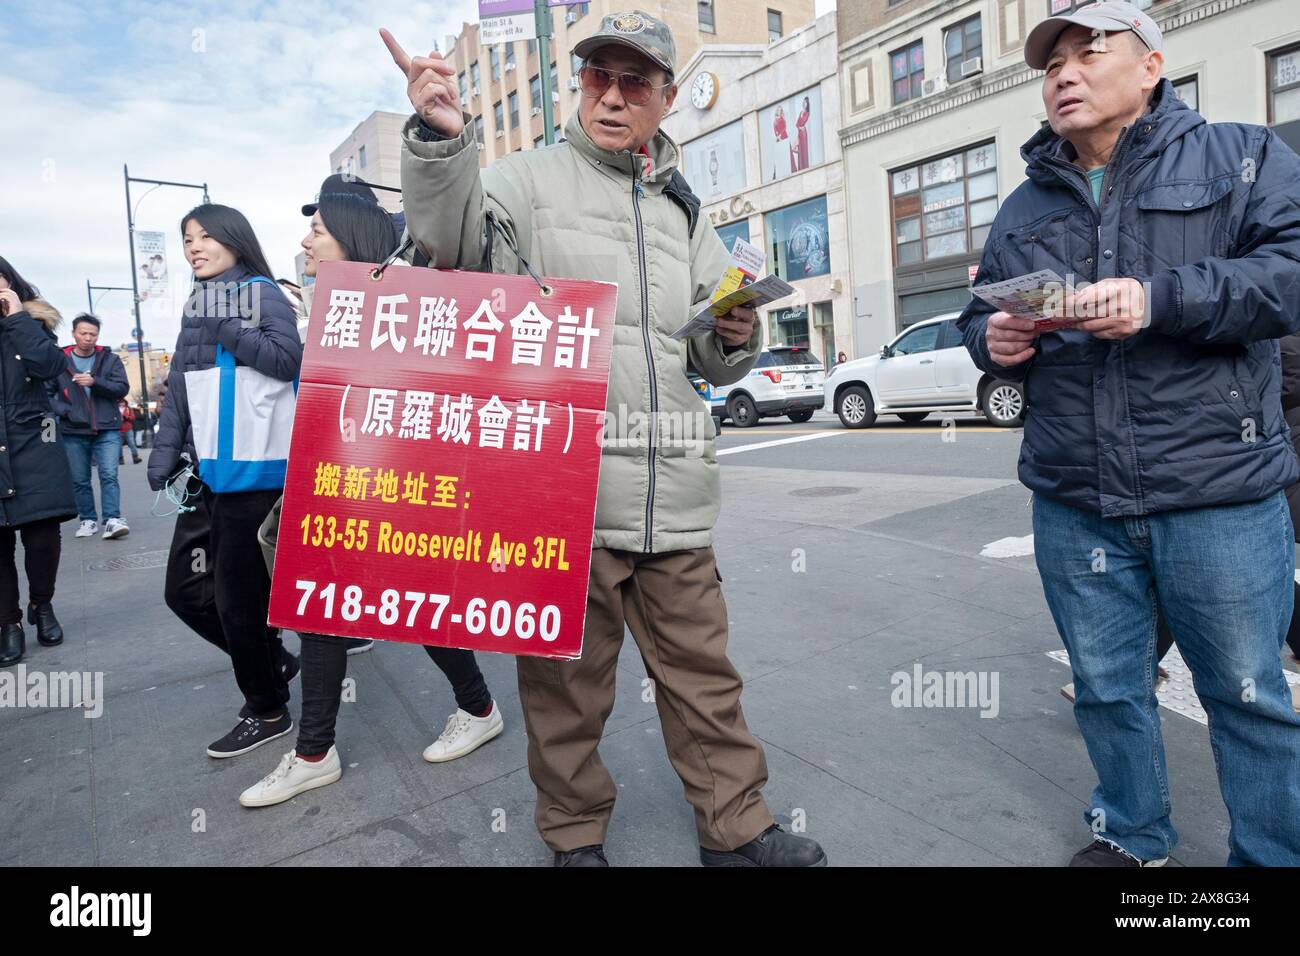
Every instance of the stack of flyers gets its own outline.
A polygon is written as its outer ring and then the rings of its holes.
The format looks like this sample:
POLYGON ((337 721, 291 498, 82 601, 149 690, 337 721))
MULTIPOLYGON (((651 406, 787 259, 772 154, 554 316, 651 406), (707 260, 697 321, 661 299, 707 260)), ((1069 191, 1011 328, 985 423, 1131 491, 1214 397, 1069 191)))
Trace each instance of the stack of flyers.
POLYGON ((1033 319, 1038 333, 1073 327, 1080 319, 1065 316, 1062 308, 1063 300, 1074 291, 1053 270, 1042 270, 1000 282, 988 283, 971 288, 973 294, 1003 312, 1033 319))
POLYGON ((736 239, 731 255, 731 263, 717 283, 708 303, 680 328, 671 334, 673 338, 681 339, 715 329, 717 317, 725 315, 738 306, 756 307, 765 305, 794 293, 795 289, 777 276, 760 276, 764 263, 763 250, 742 239, 736 239))

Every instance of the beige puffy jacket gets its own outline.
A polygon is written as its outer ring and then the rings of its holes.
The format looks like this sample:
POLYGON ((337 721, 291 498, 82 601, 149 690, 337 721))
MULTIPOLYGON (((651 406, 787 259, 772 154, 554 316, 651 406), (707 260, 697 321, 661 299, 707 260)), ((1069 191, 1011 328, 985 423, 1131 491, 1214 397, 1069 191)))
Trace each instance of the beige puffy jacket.
MULTIPOLYGON (((641 552, 660 552, 709 546, 720 503, 720 483, 708 408, 688 380, 688 366, 716 386, 736 382, 750 371, 762 346, 758 324, 746 346, 729 352, 713 331, 682 341, 669 337, 708 298, 730 259, 712 225, 696 218, 699 202, 683 195, 681 177, 665 192, 680 161, 679 147, 662 131, 646 146, 654 164, 646 176, 644 155, 603 150, 588 138, 576 113, 565 128, 565 140, 553 146, 508 154, 481 172, 471 121, 457 139, 438 138, 413 115, 404 126, 401 177, 408 231, 436 268, 480 269, 484 264, 487 213, 494 214, 530 265, 542 276, 617 282, 618 295, 593 546, 641 552)), ((492 246, 492 272, 524 273, 523 267, 498 234, 492 246)))

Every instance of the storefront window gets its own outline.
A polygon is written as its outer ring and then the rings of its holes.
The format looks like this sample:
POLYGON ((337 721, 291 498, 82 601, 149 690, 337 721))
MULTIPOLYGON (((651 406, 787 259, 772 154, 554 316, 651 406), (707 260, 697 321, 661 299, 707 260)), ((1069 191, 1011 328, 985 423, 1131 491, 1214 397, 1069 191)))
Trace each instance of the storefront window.
POLYGON ((715 229, 727 250, 731 253, 735 240, 739 238, 749 242, 750 237, 748 219, 728 223, 715 229))
POLYGON ((998 207, 995 144, 987 143, 976 147, 934 158, 890 173, 896 266, 912 265, 923 261, 973 253, 983 247, 998 207))
POLYGON ((768 312, 769 326, 769 344, 773 346, 793 346, 810 348, 809 329, 809 310, 807 305, 773 309, 768 312))
POLYGON ((831 272, 826 197, 822 196, 768 213, 765 218, 765 230, 769 272, 791 281, 822 275, 831 272))

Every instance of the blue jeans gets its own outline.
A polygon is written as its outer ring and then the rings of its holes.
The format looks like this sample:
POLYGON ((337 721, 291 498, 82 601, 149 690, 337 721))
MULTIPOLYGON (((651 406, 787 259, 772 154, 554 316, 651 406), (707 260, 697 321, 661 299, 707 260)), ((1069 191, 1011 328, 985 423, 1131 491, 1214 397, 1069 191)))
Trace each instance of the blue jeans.
POLYGON ((1206 507, 1130 518, 1106 518, 1035 494, 1033 516, 1036 559, 1049 607, 1070 657, 1076 696, 1074 713, 1099 781, 1084 819, 1096 833, 1144 860, 1165 857, 1176 843, 1155 689, 1156 601, 1192 674, 1197 694, 1206 712, 1221 792, 1230 817, 1228 864, 1300 865, 1300 725, 1279 658, 1293 609, 1294 538, 1285 496, 1281 491, 1265 500, 1248 504, 1206 507))
POLYGON ((81 520, 98 521, 91 475, 92 457, 99 474, 103 519, 120 518, 120 492, 118 480, 118 462, 121 445, 121 434, 116 430, 99 432, 95 435, 62 435, 71 468, 76 502, 81 520))

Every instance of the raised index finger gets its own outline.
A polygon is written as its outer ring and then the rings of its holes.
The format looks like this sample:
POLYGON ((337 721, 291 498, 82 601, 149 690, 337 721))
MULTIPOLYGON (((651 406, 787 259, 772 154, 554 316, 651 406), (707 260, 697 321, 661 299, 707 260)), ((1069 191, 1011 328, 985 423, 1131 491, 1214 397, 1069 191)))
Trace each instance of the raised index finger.
POLYGON ((409 74, 411 63, 411 58, 389 31, 384 28, 380 28, 380 34, 395 63, 402 71, 404 75, 409 74))

